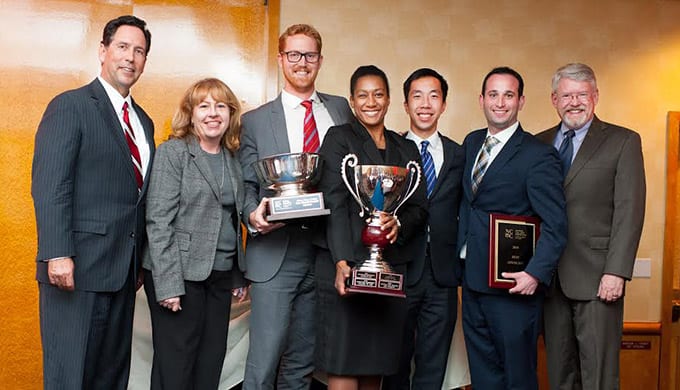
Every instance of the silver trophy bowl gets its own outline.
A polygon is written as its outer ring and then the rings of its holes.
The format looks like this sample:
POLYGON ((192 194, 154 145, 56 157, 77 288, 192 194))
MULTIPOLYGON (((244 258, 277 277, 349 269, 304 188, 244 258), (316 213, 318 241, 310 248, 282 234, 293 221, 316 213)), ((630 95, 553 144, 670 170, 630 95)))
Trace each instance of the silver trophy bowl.
POLYGON ((405 167, 378 165, 359 165, 357 155, 349 154, 344 157, 341 167, 341 176, 350 193, 361 208, 360 216, 364 217, 367 211, 369 215, 368 222, 362 233, 362 240, 369 250, 369 258, 360 263, 356 267, 359 271, 382 272, 392 273, 393 271, 389 264, 382 259, 382 250, 388 243, 385 237, 387 233, 380 230, 380 211, 395 215, 397 211, 416 191, 421 179, 421 168, 415 161, 409 161, 405 167), (354 186, 350 182, 347 167, 353 168, 354 186))
POLYGON ((315 153, 287 153, 265 157, 259 160, 255 164, 255 170, 261 182, 267 186, 271 190, 275 191, 277 196, 292 196, 304 194, 310 191, 320 178, 320 156, 315 153))

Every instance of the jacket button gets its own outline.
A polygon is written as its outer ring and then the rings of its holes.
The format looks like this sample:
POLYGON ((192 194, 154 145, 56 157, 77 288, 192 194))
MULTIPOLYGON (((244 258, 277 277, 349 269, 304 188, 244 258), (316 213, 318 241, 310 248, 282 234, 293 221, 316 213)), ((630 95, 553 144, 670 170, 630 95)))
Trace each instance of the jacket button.
POLYGON ((135 234, 136 233, 132 232, 128 235, 132 238, 135 238, 135 234))

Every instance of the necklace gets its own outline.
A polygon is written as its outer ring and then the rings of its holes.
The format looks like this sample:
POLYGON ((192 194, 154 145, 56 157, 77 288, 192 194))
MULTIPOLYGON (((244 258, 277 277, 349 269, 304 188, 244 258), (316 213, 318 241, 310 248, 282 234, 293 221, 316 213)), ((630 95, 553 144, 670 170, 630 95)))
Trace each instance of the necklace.
POLYGON ((226 159, 224 155, 224 150, 222 149, 221 148, 220 153, 222 157, 221 159, 222 161, 222 175, 220 183, 220 191, 222 191, 224 183, 225 177, 226 163, 226 159))

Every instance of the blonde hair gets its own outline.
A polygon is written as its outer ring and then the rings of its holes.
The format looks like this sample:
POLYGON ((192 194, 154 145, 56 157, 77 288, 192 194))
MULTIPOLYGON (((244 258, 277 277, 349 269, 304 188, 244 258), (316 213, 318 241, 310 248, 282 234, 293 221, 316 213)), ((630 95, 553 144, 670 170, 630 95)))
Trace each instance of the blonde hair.
POLYGON ((236 152, 240 145, 240 139, 241 125, 240 121, 241 113, 241 107, 238 99, 232 91, 225 83, 218 79, 214 78, 208 78, 197 81, 184 93, 179 106, 172 120, 172 138, 184 139, 190 136, 199 137, 192 123, 193 109, 204 100, 207 96, 211 96, 215 101, 226 103, 230 111, 230 116, 228 128, 222 138, 222 145, 229 150, 232 154, 236 152))

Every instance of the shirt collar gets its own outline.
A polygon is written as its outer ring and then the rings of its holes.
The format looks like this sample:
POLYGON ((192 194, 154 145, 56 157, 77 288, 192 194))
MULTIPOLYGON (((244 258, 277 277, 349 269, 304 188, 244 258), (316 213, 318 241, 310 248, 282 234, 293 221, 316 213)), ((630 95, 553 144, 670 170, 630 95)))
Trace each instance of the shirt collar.
MULTIPOLYGON (((575 129, 575 137, 579 137, 585 134, 591 125, 594 118, 595 117, 593 117, 581 127, 577 129, 575 129)), ((563 123, 565 122, 561 122, 559 133, 563 136, 570 129, 563 123)))
POLYGON ((512 125, 505 129, 494 135, 491 135, 487 128, 487 132, 486 136, 492 136, 498 140, 501 144, 505 144, 512 136, 518 128, 519 126, 519 120, 512 125))
POLYGON ((283 105, 291 109, 295 109, 300 107, 302 100, 311 100, 313 103, 313 105, 319 103, 319 99, 315 90, 308 99, 302 99, 282 89, 281 94, 281 100, 283 105))
POLYGON ((429 136, 429 137, 425 139, 421 138, 409 129, 405 137, 410 140, 414 141, 417 145, 420 150, 421 146, 421 141, 428 140, 429 144, 428 148, 436 149, 440 149, 442 146, 442 142, 440 137, 438 131, 436 131, 429 136))
POLYGON ((117 113, 121 111, 124 103, 127 102, 131 108, 131 98, 129 93, 126 97, 121 96, 119 92, 105 80, 101 76, 97 76, 98 79, 104 88, 107 95, 117 113))

